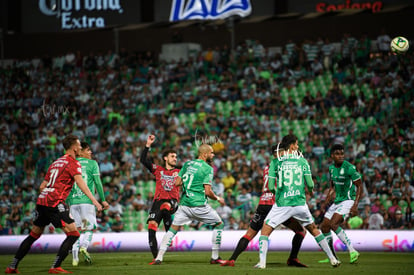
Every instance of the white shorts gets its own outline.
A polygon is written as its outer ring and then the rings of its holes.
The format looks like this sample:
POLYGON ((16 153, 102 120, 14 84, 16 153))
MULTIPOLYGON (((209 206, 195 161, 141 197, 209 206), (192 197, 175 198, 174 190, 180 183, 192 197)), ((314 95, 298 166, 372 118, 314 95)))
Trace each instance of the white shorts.
POLYGON ((95 206, 91 204, 78 204, 74 205, 70 205, 70 213, 75 221, 76 226, 82 230, 92 230, 97 228, 96 213, 95 206))
POLYGON ((206 206, 200 207, 191 207, 179 205, 178 209, 174 216, 173 225, 180 226, 191 223, 194 220, 205 223, 205 224, 214 225, 222 222, 221 218, 215 210, 211 206, 207 204, 206 206))
POLYGON ((326 218, 330 220, 334 214, 334 213, 338 213, 340 215, 344 216, 345 219, 347 215, 348 215, 354 203, 354 200, 348 200, 341 202, 338 204, 332 204, 329 208, 327 212, 325 214, 324 218, 326 218))
POLYGON ((275 204, 272 208, 268 214, 265 219, 265 223, 273 228, 275 228, 279 225, 291 218, 296 219, 302 226, 306 226, 313 223, 314 220, 311 214, 307 205, 299 206, 282 206, 280 207, 275 204))

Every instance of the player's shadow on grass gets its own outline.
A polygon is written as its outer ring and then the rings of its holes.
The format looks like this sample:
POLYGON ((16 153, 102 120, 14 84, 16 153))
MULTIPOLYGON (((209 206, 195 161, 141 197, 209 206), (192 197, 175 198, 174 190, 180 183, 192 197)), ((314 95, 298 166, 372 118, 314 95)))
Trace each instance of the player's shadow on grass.
POLYGON ((266 267, 272 268, 281 267, 285 267, 287 266, 286 263, 276 262, 267 262, 266 265, 266 267))

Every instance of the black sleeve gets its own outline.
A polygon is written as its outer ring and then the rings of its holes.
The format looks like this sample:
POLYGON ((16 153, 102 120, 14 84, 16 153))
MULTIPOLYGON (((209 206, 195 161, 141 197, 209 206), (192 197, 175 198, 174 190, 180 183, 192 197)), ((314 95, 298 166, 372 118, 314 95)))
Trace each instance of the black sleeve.
POLYGON ((140 157, 140 161, 152 174, 153 170, 153 164, 150 158, 148 158, 147 153, 148 155, 149 148, 145 146, 141 153, 140 157))

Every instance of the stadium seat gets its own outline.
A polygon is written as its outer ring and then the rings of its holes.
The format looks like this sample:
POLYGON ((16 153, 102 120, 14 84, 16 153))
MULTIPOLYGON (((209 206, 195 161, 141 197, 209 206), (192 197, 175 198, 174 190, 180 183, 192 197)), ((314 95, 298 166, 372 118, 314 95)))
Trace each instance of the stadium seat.
POLYGON ((215 209, 220 206, 220 203, 218 201, 214 200, 209 200, 208 202, 210 206, 214 209, 215 209))
POLYGON ((384 204, 387 199, 388 201, 388 195, 387 194, 383 194, 380 196, 380 200, 381 204, 386 205, 384 204))
POLYGON ((152 181, 148 181, 145 186, 145 191, 146 191, 145 193, 147 194, 149 192, 155 193, 155 181, 151 180, 152 181))
POLYGON ((395 161, 396 162, 401 166, 404 162, 404 158, 400 156, 396 158, 395 161))
POLYGON ((400 102, 399 98, 393 98, 392 103, 392 104, 394 108, 398 108, 400 104, 400 102))
POLYGON ((191 113, 187 115, 186 120, 186 125, 190 127, 192 126, 195 121, 196 123, 197 117, 195 113, 191 113))
POLYGON ((241 213, 240 209, 233 209, 232 212, 232 216, 236 221, 240 221, 241 213))
POLYGON ((408 207, 408 202, 404 200, 400 200, 398 204, 401 208, 401 210, 405 212, 407 205, 408 207))
POLYGON ((260 201, 260 197, 258 196, 252 196, 251 204, 253 209, 256 209, 260 201))
POLYGON ((372 126, 376 124, 377 124, 377 122, 375 118, 376 117, 371 116, 367 118, 366 125, 368 126, 372 126))
POLYGON ((224 112, 224 108, 223 103, 222 101, 217 101, 215 106, 216 108, 217 113, 222 113, 224 112))
POLYGON ((186 115, 185 113, 180 113, 178 116, 179 122, 182 123, 186 123, 186 118, 187 120, 186 115))
POLYGON ((390 200, 386 200, 384 204, 383 204, 386 209, 387 211, 389 207, 392 206, 392 201, 390 200))
POLYGON ((166 108, 166 112, 168 115, 173 108, 174 106, 174 103, 171 102, 171 103, 168 104, 166 108))
POLYGON ((345 105, 341 107, 340 110, 340 117, 345 118, 349 117, 350 115, 350 111, 349 111, 347 106, 345 105))
POLYGON ((126 232, 131 232, 135 231, 134 224, 133 222, 125 222, 127 223, 123 223, 125 224, 125 228, 124 228, 126 232))
POLYGON ((366 126, 366 124, 364 118, 360 116, 360 117, 357 118, 355 122, 357 127, 360 131, 363 130, 365 130, 366 126))

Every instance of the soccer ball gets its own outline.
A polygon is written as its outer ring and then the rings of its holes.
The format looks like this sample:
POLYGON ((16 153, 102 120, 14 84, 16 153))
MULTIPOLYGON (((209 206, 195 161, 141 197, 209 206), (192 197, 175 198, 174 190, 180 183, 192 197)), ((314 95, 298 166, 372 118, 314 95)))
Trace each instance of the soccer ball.
POLYGON ((409 48, 409 41, 405 38, 401 36, 397 36, 399 37, 395 37, 391 42, 391 43, 390 47, 393 53, 400 54, 405 53, 409 48))

